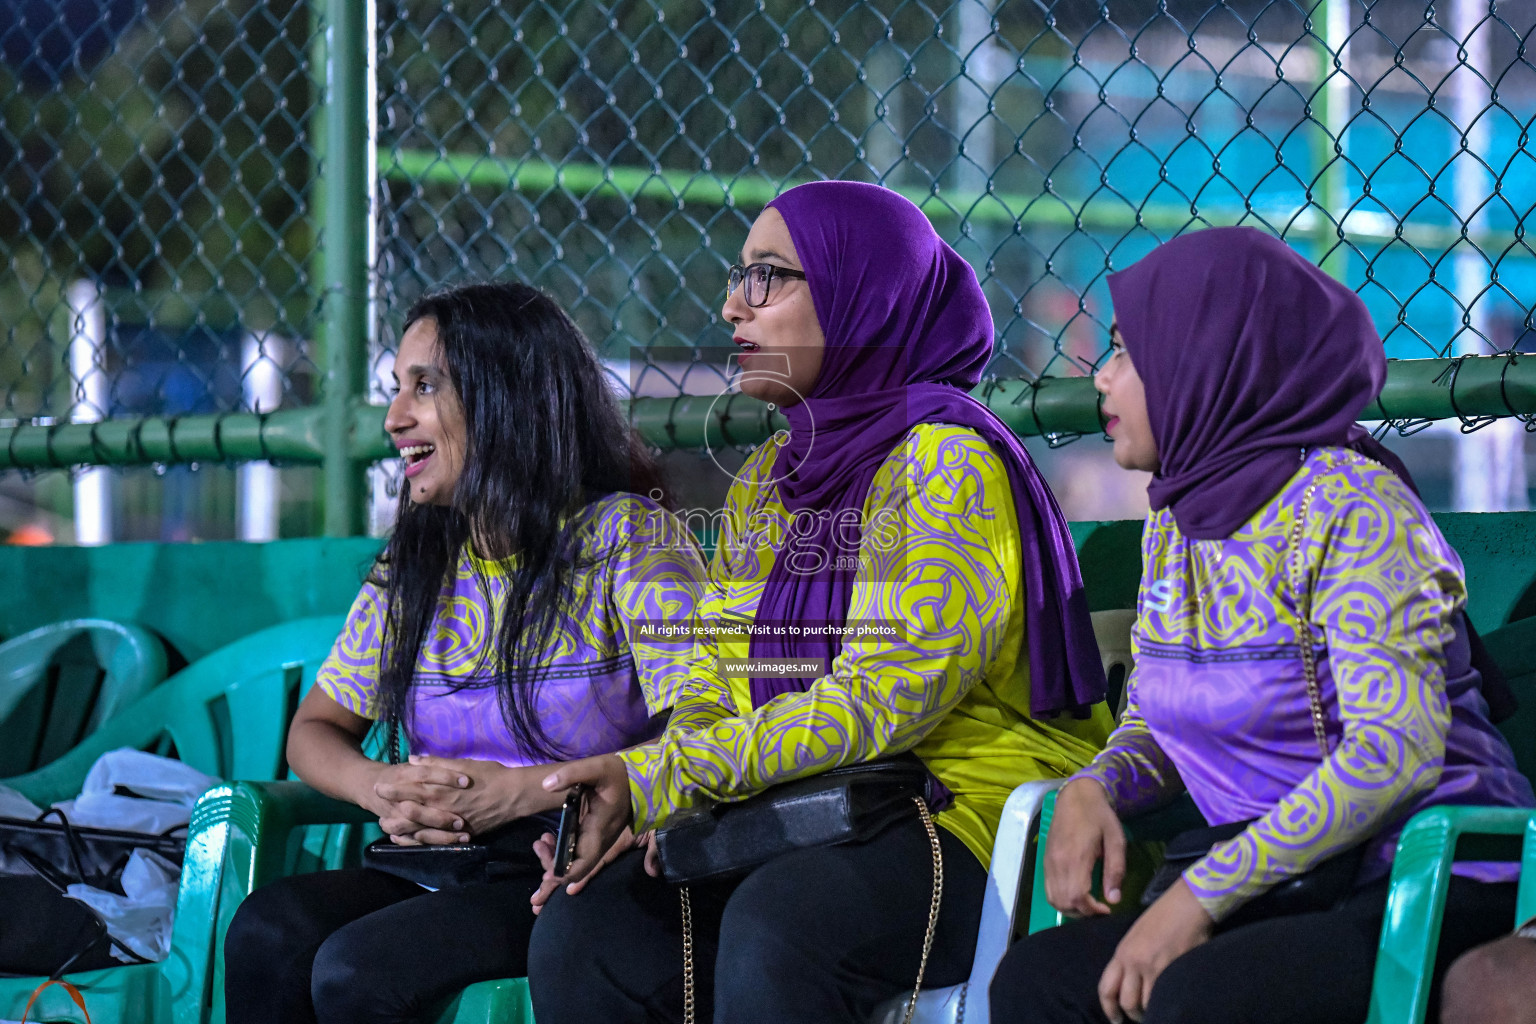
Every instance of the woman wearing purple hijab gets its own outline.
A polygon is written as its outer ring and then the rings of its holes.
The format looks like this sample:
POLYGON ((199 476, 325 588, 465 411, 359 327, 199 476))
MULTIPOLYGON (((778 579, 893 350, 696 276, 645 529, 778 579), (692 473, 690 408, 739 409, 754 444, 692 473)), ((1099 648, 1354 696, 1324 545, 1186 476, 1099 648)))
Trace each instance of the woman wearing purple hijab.
MULTIPOLYGON (((1018 439, 970 394, 992 352, 993 322, 975 275, 910 202, 877 185, 827 182, 802 185, 777 198, 752 226, 722 308, 740 349, 741 389, 783 408, 792 430, 753 452, 731 488, 705 605, 708 622, 752 624, 749 643, 701 637, 685 691, 661 739, 620 754, 568 764, 545 780, 549 787, 592 786, 577 861, 544 906, 529 961, 532 998, 539 1023, 677 1020, 683 1015, 683 954, 678 891, 647 873, 638 850, 622 853, 597 875, 593 866, 621 834, 642 833, 691 808, 734 801, 829 769, 911 751, 927 766, 943 864, 943 900, 924 983, 943 986, 964 981, 970 970, 991 848, 1007 794, 1025 779, 1062 778, 1086 764, 1108 735, 1105 684, 1067 524, 1018 439), (720 657, 803 659, 817 666, 808 676, 730 677, 720 657), (841 634, 861 623, 893 623, 895 633, 841 634)), ((915 812, 864 843, 804 849, 775 858, 741 878, 689 886, 700 1021, 865 1022, 879 1002, 910 988, 919 968, 935 870, 929 836, 915 812)))
MULTIPOLYGON (((1181 236, 1108 280, 1117 318, 1112 355, 1096 377, 1119 465, 1153 472, 1126 710, 1106 749, 1062 788, 1045 856, 1047 896, 1055 907, 1082 919, 1034 935, 1010 949, 992 985, 993 1020, 1001 1024, 1136 1020, 1159 1024, 1356 1024, 1366 1016, 1396 834, 1412 813, 1435 804, 1531 806, 1536 799, 1490 719, 1469 643, 1463 567, 1416 496, 1402 464, 1354 422, 1385 379, 1383 347, 1358 296, 1270 235, 1248 228, 1219 228, 1181 236), (1120 823, 1185 791, 1212 825, 1235 824, 1235 837, 1215 843, 1139 916, 1108 916, 1124 878, 1125 842, 1120 823), (1358 872, 1331 909, 1279 915, 1250 902, 1280 884, 1341 856, 1360 857, 1358 872), (1103 899, 1095 898, 1090 876, 1103 861, 1103 899)), ((1462 863, 1454 868, 1439 951, 1442 970, 1458 953, 1509 928, 1518 864, 1462 863)))

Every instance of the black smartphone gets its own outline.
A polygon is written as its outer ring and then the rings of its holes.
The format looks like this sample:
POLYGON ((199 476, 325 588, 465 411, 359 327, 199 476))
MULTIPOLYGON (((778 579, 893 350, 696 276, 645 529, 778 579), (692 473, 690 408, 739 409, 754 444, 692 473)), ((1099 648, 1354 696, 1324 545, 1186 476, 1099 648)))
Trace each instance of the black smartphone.
POLYGON ((555 877, 564 877, 575 857, 583 799, 585 792, 585 786, 574 786, 568 792, 562 807, 556 837, 553 873, 555 877))

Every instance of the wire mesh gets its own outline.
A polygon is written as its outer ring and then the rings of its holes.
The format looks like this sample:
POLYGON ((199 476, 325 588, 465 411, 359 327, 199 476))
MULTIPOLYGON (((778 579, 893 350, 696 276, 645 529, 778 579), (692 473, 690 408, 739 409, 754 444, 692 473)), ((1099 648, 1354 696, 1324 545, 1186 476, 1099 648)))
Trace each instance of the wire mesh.
POLYGON ((0 419, 58 422, 306 405, 314 392, 310 339, 316 333, 309 263, 313 236, 310 185, 314 160, 306 130, 316 99, 309 49, 312 33, 309 9, 299 0, 195 0, 171 5, 0 2, 0 252, 11 272, 0 279, 0 419))
POLYGON ((1529 130, 1536 107, 1536 72, 1527 53, 1536 5, 1510 2, 1128 0, 1124 2, 763 0, 752 5, 686 0, 456 3, 380 5, 383 347, 406 304, 425 289, 465 277, 513 275, 537 282, 558 297, 613 359, 632 357, 625 383, 633 394, 708 393, 723 386, 721 283, 754 215, 782 186, 817 177, 877 181, 910 195, 977 269, 997 321, 996 375, 1033 377, 1087 373, 1107 349, 1107 275, 1179 232, 1214 224, 1251 224, 1278 234, 1360 290, 1396 358, 1512 350, 1529 334, 1536 268, 1524 221, 1536 198, 1529 130))
MULTIPOLYGON (((1536 260, 1525 234, 1536 186, 1529 131, 1536 114, 1536 71, 1528 53, 1536 5, 1512 0, 1058 0, 759 0, 751 5, 689 0, 378 0, 378 249, 372 397, 379 399, 403 308, 426 289, 472 277, 516 276, 543 285, 571 310, 634 397, 716 393, 725 386, 727 332, 717 313, 725 270, 761 204, 790 183, 832 177, 881 182, 914 198, 977 270, 996 316, 998 377, 1082 375, 1107 349, 1107 275, 1176 233, 1210 224, 1250 223, 1279 234, 1362 292, 1395 358, 1516 351, 1530 339, 1536 260)), ((192 0, 131 15, 106 0, 0 1, 0 248, 12 272, 0 280, 0 419, 32 423, 307 406, 316 402, 318 178, 316 9, 298 0, 192 0)))

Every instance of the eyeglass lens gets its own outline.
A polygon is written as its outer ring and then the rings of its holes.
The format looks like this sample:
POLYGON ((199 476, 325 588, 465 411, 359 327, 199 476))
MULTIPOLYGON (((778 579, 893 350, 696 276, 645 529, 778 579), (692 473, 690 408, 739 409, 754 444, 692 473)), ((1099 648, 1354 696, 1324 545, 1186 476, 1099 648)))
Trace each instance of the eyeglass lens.
POLYGON ((768 287, 771 280, 773 268, 769 264, 757 263, 744 268, 737 265, 730 268, 728 278, 728 293, 733 291, 738 287, 744 287, 743 300, 750 307, 760 306, 766 303, 768 287))

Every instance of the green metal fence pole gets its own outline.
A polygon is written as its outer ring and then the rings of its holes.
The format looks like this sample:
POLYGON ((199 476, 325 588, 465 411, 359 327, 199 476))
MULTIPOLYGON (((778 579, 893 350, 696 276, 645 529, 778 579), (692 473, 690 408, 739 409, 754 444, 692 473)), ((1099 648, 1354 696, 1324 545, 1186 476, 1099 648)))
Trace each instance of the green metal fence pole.
POLYGON ((354 402, 364 393, 371 265, 372 165, 371 111, 369 106, 374 5, 373 0, 325 0, 325 123, 323 267, 324 275, 323 327, 325 343, 324 429, 324 533, 328 536, 349 536, 364 533, 364 465, 350 452, 354 402))

